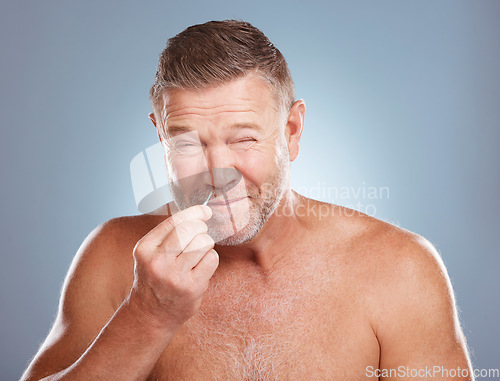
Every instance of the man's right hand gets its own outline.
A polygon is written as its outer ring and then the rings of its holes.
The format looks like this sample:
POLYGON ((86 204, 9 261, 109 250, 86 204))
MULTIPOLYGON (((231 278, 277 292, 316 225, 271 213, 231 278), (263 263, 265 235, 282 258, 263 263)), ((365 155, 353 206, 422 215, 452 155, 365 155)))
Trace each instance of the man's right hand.
POLYGON ((129 301, 140 309, 147 317, 151 318, 152 323, 161 327, 175 327, 179 326, 195 314, 201 303, 202 297, 208 286, 209 281, 218 266, 219 260, 217 252, 213 250, 214 241, 207 233, 207 226, 205 222, 211 217, 212 213, 210 207, 197 205, 174 214, 158 225, 137 242, 133 252, 135 264, 134 269, 134 282, 129 297, 129 301))
POLYGON ((197 205, 182 211, 159 223, 156 216, 139 216, 119 218, 108 221, 92 231, 78 250, 63 287, 59 312, 49 335, 23 376, 22 380, 72 380, 107 379, 132 380, 147 379, 160 355, 164 352, 179 327, 196 312, 209 282, 219 263, 218 254, 213 250, 214 242, 207 234, 206 221, 212 216, 210 207, 197 205))

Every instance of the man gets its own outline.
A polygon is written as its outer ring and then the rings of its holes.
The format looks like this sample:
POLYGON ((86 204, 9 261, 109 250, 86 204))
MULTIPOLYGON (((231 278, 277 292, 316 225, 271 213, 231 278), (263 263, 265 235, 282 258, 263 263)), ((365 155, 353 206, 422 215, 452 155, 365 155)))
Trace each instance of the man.
POLYGON ((295 101, 292 79, 283 56, 258 29, 245 22, 225 21, 193 26, 171 39, 162 53, 151 94, 154 113, 150 114, 164 148, 174 201, 152 214, 112 219, 93 231, 80 248, 65 282, 59 312, 51 332, 24 375, 23 380, 271 380, 450 379, 431 372, 462 370, 455 379, 471 379, 469 362, 448 275, 435 249, 423 237, 352 210, 308 199, 289 189, 290 164, 298 155, 305 110, 304 101, 295 101))

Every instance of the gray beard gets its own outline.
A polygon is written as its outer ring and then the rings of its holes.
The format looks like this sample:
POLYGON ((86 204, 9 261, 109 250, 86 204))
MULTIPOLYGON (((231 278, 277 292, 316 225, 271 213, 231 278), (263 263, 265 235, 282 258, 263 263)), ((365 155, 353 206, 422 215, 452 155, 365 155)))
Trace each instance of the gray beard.
MULTIPOLYGON (((289 158, 287 146, 283 146, 276 163, 276 170, 270 178, 271 180, 262 187, 263 192, 260 196, 258 190, 256 192, 246 191, 250 195, 249 202, 249 216, 248 221, 245 226, 240 229, 234 234, 228 236, 227 229, 221 228, 220 223, 214 215, 207 223, 208 227, 208 233, 217 244, 223 246, 235 246, 249 241, 255 237, 276 210, 289 186, 289 158)), ((188 207, 182 194, 170 184, 171 191, 175 202, 180 209, 184 209, 188 207)), ((232 228, 230 232, 235 232, 232 228)))
POLYGON ((276 210, 289 186, 289 158, 287 146, 282 146, 281 151, 276 164, 276 170, 271 177, 271 181, 266 184, 262 196, 252 197, 250 200, 249 222, 235 234, 226 238, 222 238, 216 228, 209 225, 209 229, 208 233, 218 245, 225 246, 232 246, 244 243, 255 237, 276 210))
MULTIPOLYGON (((247 224, 235 234, 226 238, 222 238, 223 233, 214 226, 209 223, 208 233, 218 245, 225 246, 230 246, 239 245, 248 241, 255 237, 275 211, 281 201, 286 190, 285 184, 281 182, 282 178, 280 177, 276 179, 280 181, 273 185, 269 192, 263 196, 261 205, 257 205, 251 201, 249 220, 247 224)), ((284 171, 279 174, 282 175, 284 171)))

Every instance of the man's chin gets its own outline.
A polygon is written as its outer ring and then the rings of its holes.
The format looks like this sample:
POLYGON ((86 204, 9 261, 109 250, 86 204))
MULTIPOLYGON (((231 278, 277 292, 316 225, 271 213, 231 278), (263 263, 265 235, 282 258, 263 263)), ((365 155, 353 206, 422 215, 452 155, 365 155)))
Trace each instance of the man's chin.
POLYGON ((217 245, 224 246, 233 246, 242 244, 249 241, 257 234, 260 229, 254 225, 247 225, 240 229, 234 230, 232 226, 219 226, 216 228, 209 226, 208 234, 209 234, 217 245))
POLYGON ((244 212, 231 214, 223 211, 222 212, 216 209, 212 209, 213 213, 211 219, 207 222, 208 228, 208 232, 212 237, 216 243, 221 242, 225 242, 240 241, 240 237, 248 234, 245 234, 251 224, 251 218, 247 208, 244 212))
POLYGON ((242 244, 251 240, 256 234, 257 233, 249 235, 243 232, 239 232, 229 237, 227 235, 223 236, 226 238, 219 239, 215 239, 218 237, 212 237, 218 246, 234 246, 242 244))

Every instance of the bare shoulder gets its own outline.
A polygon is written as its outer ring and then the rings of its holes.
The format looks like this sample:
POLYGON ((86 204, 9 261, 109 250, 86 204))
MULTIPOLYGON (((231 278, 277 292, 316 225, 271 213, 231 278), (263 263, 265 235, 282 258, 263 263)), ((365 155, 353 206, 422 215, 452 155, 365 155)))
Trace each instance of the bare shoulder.
POLYGON ((106 282, 105 289, 112 291, 110 294, 117 297, 113 304, 117 307, 124 297, 123 293, 128 291, 130 285, 133 280, 133 250, 138 241, 152 229, 164 220, 169 215, 157 214, 141 214, 143 215, 125 216, 114 218, 105 222, 94 229, 85 240, 76 255, 72 267, 75 271, 82 271, 93 274, 92 277, 99 282, 106 282))
POLYGON ((379 306, 393 307, 395 311, 402 311, 400 303, 409 300, 427 305, 439 303, 450 312, 454 312, 454 299, 450 280, 440 255, 434 246, 425 238, 418 234, 368 215, 345 207, 314 201, 317 205, 318 214, 323 207, 323 220, 317 218, 322 239, 326 236, 332 249, 329 255, 336 266, 343 264, 346 273, 356 286, 373 304, 373 311, 381 314, 378 318, 387 315, 387 311, 382 311, 379 306))
POLYGON ((74 257, 63 286, 58 312, 53 326, 48 336, 25 373, 22 379, 37 379, 42 375, 49 375, 64 369, 76 361, 97 336, 127 296, 133 282, 134 270, 133 250, 137 242, 150 230, 167 217, 163 215, 140 215, 114 218, 101 224, 92 231, 83 242, 74 257))
POLYGON ((425 238, 418 234, 359 212, 336 206, 330 206, 337 212, 326 225, 332 237, 336 235, 342 237, 340 243, 332 246, 337 249, 331 257, 337 266, 341 265, 345 275, 343 279, 361 300, 372 329, 380 345, 382 365, 390 367, 415 362, 426 363, 433 358, 438 359, 442 364, 465 367, 469 366, 465 341, 460 325, 456 304, 451 282, 441 256, 433 245, 425 238))
POLYGON ((423 290, 423 282, 442 291, 448 292, 448 276, 440 254, 429 240, 418 234, 397 226, 369 216, 363 216, 361 224, 362 228, 354 243, 361 249, 357 252, 361 260, 372 270, 373 274, 370 278, 375 282, 371 286, 379 286, 384 289, 389 286, 394 287, 394 292, 402 291, 413 287, 414 291, 423 290))
POLYGON ((306 225, 310 231, 315 232, 313 237, 318 238, 330 248, 327 254, 333 261, 337 261, 339 256, 345 258, 345 262, 350 263, 350 271, 361 273, 365 272, 365 280, 374 282, 370 286, 384 285, 390 282, 398 282, 411 283, 411 277, 420 279, 431 275, 442 276, 445 272, 444 266, 439 254, 433 245, 426 239, 418 234, 358 211, 346 207, 310 199, 297 194, 300 206, 296 213, 307 221, 306 225), (366 272, 373 273, 370 277, 366 272))
POLYGON ((340 219, 345 230, 344 234, 348 239, 349 251, 351 259, 361 271, 365 272, 367 282, 372 287, 386 291, 387 288, 392 288, 393 292, 403 291, 412 287, 414 291, 423 290, 423 283, 428 284, 439 290, 448 292, 449 281, 446 270, 440 255, 432 243, 422 236, 403 228, 359 212, 353 212, 341 207, 342 211, 340 219))
POLYGON ((409 281, 408 277, 412 271, 421 272, 422 277, 427 272, 435 272, 442 273, 444 266, 438 251, 427 239, 418 234, 403 228, 358 211, 337 205, 315 201, 319 212, 323 209, 323 220, 318 219, 321 226, 321 231, 327 230, 332 244, 340 249, 338 251, 349 257, 349 261, 357 266, 360 271, 367 270, 374 272, 373 279, 386 283, 389 279, 409 281))
POLYGON ((460 328, 452 285, 445 266, 439 253, 430 241, 416 233, 361 213, 357 213, 347 217, 343 217, 350 228, 352 238, 349 242, 349 257, 352 271, 366 298, 366 305, 373 329, 381 345, 403 340, 404 335, 416 334, 416 325, 421 326, 422 335, 430 333, 440 338, 443 342, 449 342, 449 348, 453 348, 456 343, 464 343, 464 338, 460 328))

